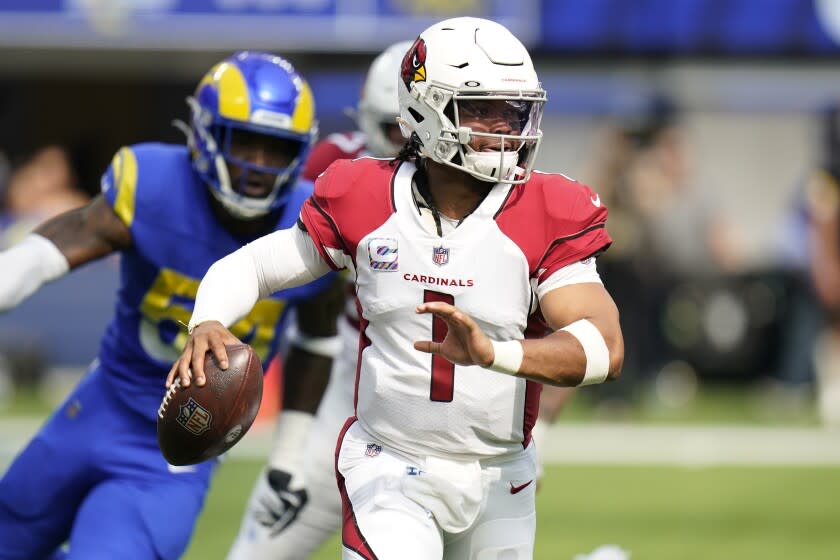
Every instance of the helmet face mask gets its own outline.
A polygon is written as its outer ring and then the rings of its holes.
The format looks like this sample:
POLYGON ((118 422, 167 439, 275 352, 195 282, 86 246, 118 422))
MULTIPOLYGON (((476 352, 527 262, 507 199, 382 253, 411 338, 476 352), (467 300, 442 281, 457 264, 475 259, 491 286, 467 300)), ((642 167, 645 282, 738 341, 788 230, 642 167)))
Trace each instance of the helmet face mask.
POLYGON ((528 54, 523 45, 502 26, 490 21, 473 18, 455 18, 437 24, 423 32, 406 55, 401 68, 402 83, 399 92, 403 134, 414 134, 419 142, 420 154, 442 164, 457 168, 483 181, 519 184, 528 180, 542 137, 540 125, 546 94, 540 85, 528 54))
POLYGON ((189 141, 195 169, 227 212, 237 219, 250 220, 283 208, 317 133, 312 96, 307 84, 283 58, 263 53, 241 52, 215 66, 201 81, 194 96, 187 99, 192 113, 189 141))
POLYGON ((302 142, 232 126, 215 127, 214 134, 226 167, 230 184, 234 194, 247 199, 275 202, 280 196, 283 202, 289 191, 281 187, 288 185, 291 178, 300 161, 300 153, 303 147, 302 142))

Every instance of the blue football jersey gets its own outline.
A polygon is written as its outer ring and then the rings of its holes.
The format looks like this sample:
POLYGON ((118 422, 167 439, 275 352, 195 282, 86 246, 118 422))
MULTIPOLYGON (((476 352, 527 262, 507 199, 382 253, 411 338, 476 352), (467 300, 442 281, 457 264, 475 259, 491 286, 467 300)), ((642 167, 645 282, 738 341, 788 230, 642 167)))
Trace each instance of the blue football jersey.
MULTIPOLYGON (((131 231, 134 246, 121 254, 121 280, 115 312, 101 343, 99 359, 118 395, 124 398, 124 404, 153 417, 164 390, 163 384, 165 376, 185 345, 188 335, 184 325, 189 321, 200 281, 213 263, 251 240, 234 237, 214 218, 207 187, 193 170, 188 149, 183 146, 148 143, 121 148, 101 180, 104 197, 131 231)), ((248 315, 229 328, 240 340, 251 345, 265 363, 276 350, 288 310, 296 301, 313 296, 332 280, 329 275, 309 284, 279 292, 268 298, 259 300, 248 315)), ((300 180, 296 186, 276 225, 276 229, 285 229, 295 224, 301 207, 312 191, 312 183, 300 180)))

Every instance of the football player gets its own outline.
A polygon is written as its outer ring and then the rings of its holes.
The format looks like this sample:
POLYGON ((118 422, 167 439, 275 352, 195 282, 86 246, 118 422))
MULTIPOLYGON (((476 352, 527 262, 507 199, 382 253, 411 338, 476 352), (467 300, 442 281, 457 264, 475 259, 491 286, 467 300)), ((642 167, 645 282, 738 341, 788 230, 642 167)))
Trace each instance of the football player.
MULTIPOLYGON (((103 337, 100 352, 86 376, 15 460, 0 482, 0 559, 46 558, 67 540, 70 558, 175 559, 182 556, 201 508, 216 461, 178 468, 166 463, 156 444, 156 412, 163 394, 163 379, 188 338, 180 323, 188 322, 201 278, 215 260, 268 232, 295 226, 301 205, 311 193, 311 184, 298 178, 317 131, 314 104, 309 86, 286 59, 266 53, 239 52, 216 65, 202 78, 189 103, 188 146, 147 143, 121 148, 102 178, 102 192, 89 205, 48 220, 19 244, 0 255, 0 310, 10 309, 41 286, 90 261, 115 252, 121 253, 121 282, 115 314, 103 337)), ((329 372, 332 359, 306 350, 334 337, 336 317, 344 294, 334 275, 262 298, 232 324, 232 331, 266 360, 275 352, 291 309, 296 305, 301 344, 292 348, 286 363, 288 377, 317 387, 292 386, 284 406, 315 408, 329 372)))
MULTIPOLYGON (((353 414, 353 395, 359 334, 355 300, 350 295, 338 327, 342 348, 335 358, 328 385, 315 417, 300 411, 284 411, 279 417, 274 444, 267 466, 259 475, 246 509, 238 535, 228 555, 228 560, 284 560, 306 559, 341 527, 341 499, 336 487, 334 464, 336 439, 346 419, 353 414)), ((303 177, 314 181, 335 160, 371 156, 381 158, 394 158, 405 142, 396 120, 399 115, 397 87, 400 64, 412 41, 403 41, 390 46, 374 59, 366 75, 360 99, 355 112, 360 130, 330 134, 314 146, 304 167, 303 177)), ((352 279, 348 276, 347 293, 354 294, 352 279)))
POLYGON ((303 206, 298 226, 270 234, 214 264, 202 282, 190 324, 193 334, 166 380, 188 380, 191 370, 198 383, 204 383, 203 358, 207 350, 224 359, 224 345, 237 339, 225 326, 251 307, 259 296, 347 267, 354 277, 361 329, 354 412, 340 433, 335 466, 343 505, 343 554, 345 559, 532 558, 535 526, 536 462, 531 437, 542 383, 571 386, 599 383, 618 377, 624 355, 616 306, 598 278, 594 259, 612 243, 605 227, 607 211, 596 192, 561 175, 531 172, 541 139, 540 123, 545 96, 525 47, 504 26, 479 18, 456 18, 437 23, 421 33, 403 59, 398 86, 401 130, 409 142, 393 161, 364 158, 337 162, 318 178, 314 193, 303 206))
MULTIPOLYGON (((352 279, 348 279, 348 300, 338 328, 343 350, 339 351, 334 360, 329 382, 315 417, 296 411, 281 415, 273 449, 268 464, 259 475, 251 495, 237 536, 228 555, 228 560, 292 560, 309 558, 341 525, 341 501, 335 485, 334 462, 335 441, 345 420, 353 414, 353 398, 359 330, 352 279), (295 430, 310 429, 305 439, 292 431, 290 417, 295 418, 295 430)), ((398 126, 399 106, 397 87, 400 64, 413 41, 403 41, 391 45, 376 57, 367 72, 355 114, 359 130, 332 133, 316 144, 307 159, 302 176, 314 182, 335 160, 363 157, 394 158, 406 142, 398 126)), ((533 431, 538 443, 547 437, 548 426, 555 421, 573 389, 566 387, 546 387, 540 402, 540 415, 533 431)), ((538 465, 538 476, 542 475, 542 461, 538 465)))

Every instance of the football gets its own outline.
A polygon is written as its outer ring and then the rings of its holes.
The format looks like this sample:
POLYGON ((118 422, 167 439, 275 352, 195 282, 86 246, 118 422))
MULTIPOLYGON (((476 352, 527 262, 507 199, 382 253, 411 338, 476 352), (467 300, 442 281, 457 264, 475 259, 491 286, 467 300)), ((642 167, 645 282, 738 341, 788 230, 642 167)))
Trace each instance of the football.
POLYGON ((159 447, 165 459, 172 465, 179 466, 197 464, 224 453, 237 443, 245 434, 252 424, 258 412, 261 400, 263 383, 263 372, 260 359, 248 344, 226 345, 229 367, 223 371, 210 352, 206 355, 205 362, 206 383, 202 388, 193 383, 183 388, 178 377, 167 391, 158 410, 157 431, 159 447))

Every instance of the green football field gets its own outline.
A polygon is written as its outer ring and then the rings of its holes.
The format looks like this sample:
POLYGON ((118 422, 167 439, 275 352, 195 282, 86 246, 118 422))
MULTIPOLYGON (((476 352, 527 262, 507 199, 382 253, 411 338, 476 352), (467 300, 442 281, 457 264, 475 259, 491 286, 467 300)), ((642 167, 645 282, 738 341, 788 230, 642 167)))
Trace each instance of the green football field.
MULTIPOLYGON (((633 466, 576 466, 550 465, 538 495, 538 527, 535 558, 541 560, 568 559, 604 544, 616 544, 631 552, 633 560, 783 559, 834 560, 840 557, 840 469, 829 467, 724 467, 702 468, 633 466)), ((237 459, 222 464, 186 558, 190 560, 210 560, 222 558, 234 534, 260 462, 237 459)), ((314 557, 318 560, 340 558, 339 540, 336 536, 314 557)))
MULTIPOLYGON (((631 552, 633 560, 705 560, 840 559, 840 432, 819 429, 812 407, 790 408, 761 399, 757 391, 718 391, 707 387, 689 403, 673 408, 658 406, 651 400, 643 400, 616 419, 613 412, 607 417, 580 395, 564 411, 562 421, 554 427, 547 453, 549 464, 538 497, 538 529, 535 559, 542 560, 570 560, 603 544, 616 544, 631 552), (638 466, 640 462, 662 466, 638 466), (717 466, 725 463, 749 466, 717 466)), ((221 466, 185 559, 191 560, 223 560, 233 538, 262 457, 266 455, 271 434, 251 430, 258 442, 249 450, 244 440, 221 466)), ((35 399, 18 398, 0 409, 0 473, 37 427, 51 407, 35 399)), ((340 559, 338 537, 331 540, 314 559, 340 559)))

